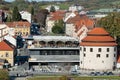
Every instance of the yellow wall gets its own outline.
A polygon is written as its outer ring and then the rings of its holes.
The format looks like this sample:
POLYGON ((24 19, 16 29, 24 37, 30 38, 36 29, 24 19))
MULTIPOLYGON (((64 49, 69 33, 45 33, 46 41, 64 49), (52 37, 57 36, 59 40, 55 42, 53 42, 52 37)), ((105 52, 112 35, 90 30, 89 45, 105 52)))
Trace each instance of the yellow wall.
POLYGON ((12 67, 14 64, 14 52, 12 51, 0 51, 0 58, 2 59, 6 59, 11 65, 12 67), (5 54, 8 53, 8 55, 5 54))
POLYGON ((27 33, 29 33, 27 35, 30 35, 30 27, 15 27, 15 33, 17 33, 21 32, 22 34, 22 36, 26 36, 26 32, 27 33))

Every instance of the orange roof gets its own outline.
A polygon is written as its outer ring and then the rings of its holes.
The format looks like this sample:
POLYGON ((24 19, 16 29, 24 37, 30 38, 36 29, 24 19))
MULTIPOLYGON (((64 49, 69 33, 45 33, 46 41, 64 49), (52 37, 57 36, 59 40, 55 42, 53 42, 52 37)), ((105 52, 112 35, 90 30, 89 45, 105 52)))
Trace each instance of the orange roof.
POLYGON ((88 33, 87 37, 84 38, 80 44, 80 45, 85 46, 116 46, 117 45, 114 39, 110 36, 108 32, 107 32, 102 28, 94 28, 93 30, 88 33))
POLYGON ((80 20, 75 22, 75 26, 77 26, 74 28, 78 29, 79 28, 80 29, 84 24, 88 29, 92 29, 94 26, 94 21, 93 20, 88 18, 86 15, 80 15, 82 16, 80 20))
POLYGON ((81 19, 80 16, 81 15, 77 15, 74 17, 70 18, 65 22, 68 23, 73 23, 73 24, 81 19))
POLYGON ((15 26, 21 27, 25 27, 23 26, 28 27, 30 27, 31 24, 29 22, 25 21, 17 21, 15 22, 6 22, 6 25, 8 25, 8 27, 17 27, 15 26))
POLYGON ((7 42, 4 41, 6 40, 4 40, 0 42, 0 51, 13 51, 14 49, 13 45, 12 47, 10 43, 9 45, 7 42))
POLYGON ((87 34, 89 35, 93 35, 91 34, 95 35, 93 34, 98 35, 109 35, 109 33, 103 28, 97 27, 95 28, 91 31, 87 34))
POLYGON ((50 18, 50 20, 59 20, 63 19, 64 15, 65 15, 65 11, 59 10, 58 11, 52 12, 49 14, 53 17, 50 18))

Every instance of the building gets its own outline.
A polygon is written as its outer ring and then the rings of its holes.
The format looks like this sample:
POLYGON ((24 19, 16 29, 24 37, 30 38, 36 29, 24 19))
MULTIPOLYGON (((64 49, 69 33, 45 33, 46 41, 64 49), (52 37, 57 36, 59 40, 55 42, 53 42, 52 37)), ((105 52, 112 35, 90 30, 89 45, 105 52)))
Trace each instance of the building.
POLYGON ((87 33, 93 29, 95 24, 94 22, 95 21, 89 18, 85 15, 81 15, 81 19, 78 21, 76 21, 75 25, 74 23, 75 27, 75 28, 72 36, 77 38, 77 40, 78 38, 80 43, 81 41, 81 40, 87 36, 87 33))
POLYGON ((49 13, 52 6, 56 9, 54 10, 57 11, 61 8, 59 6, 55 5, 50 5, 45 8, 46 9, 48 10, 49 13))
POLYGON ((65 11, 61 10, 57 10, 59 11, 51 12, 50 15, 48 15, 46 20, 47 32, 52 32, 52 27, 54 26, 55 22, 59 20, 63 20, 63 19, 65 15, 65 11))
POLYGON ((69 11, 79 11, 83 9, 83 7, 77 4, 73 4, 75 5, 71 5, 69 8, 69 11))
POLYGON ((30 57, 28 61, 31 67, 32 65, 32 67, 36 66, 40 67, 45 66, 47 67, 47 70, 51 71, 53 68, 54 70, 56 65, 56 68, 60 68, 59 70, 57 69, 57 71, 61 71, 64 69, 64 71, 69 70, 70 70, 71 66, 78 65, 79 65, 79 44, 78 40, 72 37, 62 36, 34 36, 31 38, 26 38, 27 42, 28 40, 28 45, 29 53, 30 57))
POLYGON ((96 70, 100 70, 104 71, 108 70, 112 70, 116 68, 116 64, 117 52, 117 47, 116 47, 117 45, 114 39, 110 36, 108 32, 107 32, 102 28, 94 28, 92 31, 88 32, 88 33, 87 37, 84 38, 80 44, 80 67, 81 69, 96 70))
POLYGON ((5 40, 4 40, 0 42, 0 59, 2 59, 6 60, 6 65, 9 65, 9 63, 12 67, 14 64, 14 55, 15 55, 14 51, 15 47, 7 41, 5 40))
POLYGON ((31 24, 30 23, 25 21, 26 22, 22 21, 18 21, 16 22, 7 22, 6 24, 10 29, 9 30, 9 34, 13 36, 21 34, 22 36, 26 36, 30 35, 30 28, 31 24))
POLYGON ((26 11, 21 11, 20 13, 23 20, 27 20, 30 24, 31 22, 31 13, 30 13, 26 11))
POLYGON ((8 31, 9 29, 7 25, 2 23, 0 25, 0 41, 4 40, 4 37, 8 35, 8 31))

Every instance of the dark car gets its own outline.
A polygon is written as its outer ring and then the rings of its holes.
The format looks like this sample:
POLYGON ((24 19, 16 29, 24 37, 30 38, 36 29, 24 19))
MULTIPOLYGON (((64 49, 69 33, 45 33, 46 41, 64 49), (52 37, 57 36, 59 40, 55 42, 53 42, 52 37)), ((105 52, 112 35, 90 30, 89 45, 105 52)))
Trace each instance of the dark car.
POLYGON ((115 75, 111 72, 107 72, 107 75, 115 75))

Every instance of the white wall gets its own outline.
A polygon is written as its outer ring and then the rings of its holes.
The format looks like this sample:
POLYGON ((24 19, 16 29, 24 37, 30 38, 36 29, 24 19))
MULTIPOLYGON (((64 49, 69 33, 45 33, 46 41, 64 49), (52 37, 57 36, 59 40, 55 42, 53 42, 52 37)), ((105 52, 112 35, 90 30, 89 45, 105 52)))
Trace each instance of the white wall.
POLYGON ((67 24, 66 22, 65 29, 66 35, 73 36, 75 26, 73 25, 75 24, 67 24))
POLYGON ((114 46, 112 47, 102 47, 88 46, 81 46, 82 48, 82 50, 80 50, 80 68, 88 69, 101 70, 112 70, 114 65, 114 61, 116 64, 116 55, 117 55, 115 50, 114 52, 114 46), (102 50, 102 52, 98 52, 98 48, 101 48, 102 50), (93 48, 93 52, 90 52, 90 48, 93 48), (100 54, 100 57, 96 57, 97 54, 100 54), (111 49, 109 50, 111 51, 107 52, 107 48, 111 49), (83 48, 86 48, 86 51, 83 51, 83 48), (107 59, 106 54, 110 55, 109 56, 107 59), (86 55, 84 58, 84 53, 86 55), (115 53, 115 58, 114 56, 115 53), (81 63, 82 61, 82 65, 81 63))

